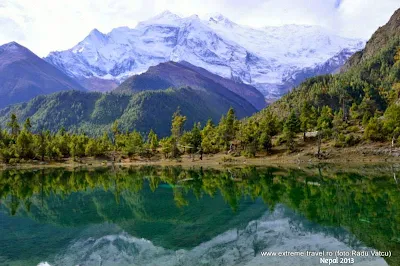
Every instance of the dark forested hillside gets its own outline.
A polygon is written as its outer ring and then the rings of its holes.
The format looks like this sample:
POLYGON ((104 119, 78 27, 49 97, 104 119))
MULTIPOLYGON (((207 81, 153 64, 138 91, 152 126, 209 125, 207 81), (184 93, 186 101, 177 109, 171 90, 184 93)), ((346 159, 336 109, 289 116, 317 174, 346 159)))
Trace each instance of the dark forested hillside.
POLYGON ((162 90, 170 88, 190 87, 197 91, 206 91, 210 93, 216 94, 228 100, 247 108, 247 102, 250 102, 256 109, 260 110, 266 106, 265 98, 257 89, 251 86, 215 75, 204 69, 192 65, 186 62, 169 62, 163 63, 156 66, 150 67, 148 71, 142 74, 133 76, 129 78, 118 87, 115 91, 136 92, 146 90, 162 90))
POLYGON ((209 119, 218 122, 222 114, 226 113, 232 105, 236 108, 238 117, 249 116, 256 111, 250 104, 248 110, 221 97, 203 92, 196 91, 190 88, 179 88, 154 91, 145 91, 137 93, 110 93, 104 94, 93 92, 68 91, 45 96, 39 96, 28 102, 6 108, 0 111, 0 124, 4 129, 11 114, 15 113, 21 122, 30 117, 33 127, 33 132, 42 129, 48 129, 54 132, 63 127, 69 131, 76 132, 84 132, 90 135, 100 135, 105 131, 109 131, 113 122, 118 119, 121 130, 126 131, 136 130, 145 133, 152 129, 162 136, 170 134, 171 122, 171 117, 178 107, 188 118, 187 125, 188 129, 196 122, 204 123, 209 119))

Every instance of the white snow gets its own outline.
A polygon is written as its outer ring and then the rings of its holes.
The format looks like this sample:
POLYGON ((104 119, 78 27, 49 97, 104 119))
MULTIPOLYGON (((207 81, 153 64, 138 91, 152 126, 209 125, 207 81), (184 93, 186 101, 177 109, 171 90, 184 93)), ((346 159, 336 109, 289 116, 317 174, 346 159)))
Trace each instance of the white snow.
POLYGON ((112 78, 121 82, 131 75, 144 72, 150 67, 169 60, 178 61, 185 61, 227 78, 234 78, 239 79, 248 84, 252 84, 266 95, 280 94, 279 87, 285 84, 295 73, 308 68, 314 68, 323 64, 345 49, 352 53, 363 48, 366 43, 361 40, 344 38, 333 34, 327 30, 317 26, 289 25, 277 27, 252 28, 237 24, 220 14, 213 14, 201 19, 196 15, 183 18, 167 11, 155 17, 140 23, 133 29, 126 27, 115 28, 106 35, 95 29, 81 42, 69 50, 50 53, 46 60, 63 70, 69 75, 80 78, 93 76, 108 79, 112 78))

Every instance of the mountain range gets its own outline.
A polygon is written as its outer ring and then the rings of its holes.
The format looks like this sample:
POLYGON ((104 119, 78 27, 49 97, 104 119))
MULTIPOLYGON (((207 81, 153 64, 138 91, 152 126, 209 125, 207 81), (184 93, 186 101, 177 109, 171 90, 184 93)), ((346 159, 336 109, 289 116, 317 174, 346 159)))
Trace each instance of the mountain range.
POLYGON ((363 48, 365 43, 361 40, 344 38, 333 34, 321 27, 313 26, 290 25, 278 27, 253 28, 237 24, 220 14, 210 15, 204 20, 195 15, 183 18, 167 11, 137 25, 134 29, 126 27, 116 28, 106 34, 95 29, 83 40, 69 50, 52 52, 44 59, 78 81, 89 90, 111 90, 130 76, 145 72, 151 66, 170 61, 186 61, 193 65, 203 68, 219 76, 254 86, 269 99, 276 99, 308 77, 337 71, 353 53, 363 48))
POLYGON ((253 87, 243 84, 237 84, 233 81, 221 78, 203 69, 184 63, 167 62, 152 67, 145 73, 130 77, 112 92, 107 93, 75 91, 60 92, 49 95, 38 96, 28 102, 7 107, 0 111, 0 125, 5 126, 11 113, 15 113, 21 122, 30 117, 35 132, 43 128, 56 131, 63 127, 75 132, 82 131, 91 135, 99 135, 110 129, 113 122, 117 119, 122 130, 148 132, 151 128, 163 137, 170 133, 172 115, 179 107, 182 113, 187 116, 186 129, 192 127, 195 122, 200 122, 204 125, 208 119, 218 122, 222 114, 226 113, 230 107, 234 108, 238 117, 241 118, 252 115, 265 105, 264 97, 253 87), (252 103, 239 95, 249 98, 252 103))
MULTIPOLYGON (((141 23, 134 29, 118 28, 105 35, 94 29, 86 39, 70 50, 52 53, 44 59, 39 58, 27 49, 15 43, 0 46, 0 77, 18 80, 18 84, 36 84, 37 87, 21 86, 20 98, 16 100, 6 93, 10 83, 3 82, 0 90, 3 107, 8 104, 26 101, 0 110, 0 124, 3 128, 12 113, 16 113, 21 122, 30 116, 35 131, 44 128, 55 131, 64 126, 72 131, 98 135, 110 129, 113 122, 118 119, 122 130, 137 130, 144 133, 153 128, 161 137, 170 134, 172 114, 179 108, 187 117, 186 130, 196 122, 205 123, 209 118, 216 122, 233 106, 239 118, 251 116, 266 106, 266 99, 274 99, 302 80, 307 79, 267 109, 279 112, 279 117, 283 119, 293 110, 300 112, 302 103, 307 102, 320 108, 328 104, 335 112, 341 108, 348 113, 350 107, 339 103, 344 96, 348 104, 353 103, 357 105, 370 100, 371 110, 385 111, 387 104, 381 90, 392 93, 399 76, 398 65, 395 61, 400 33, 400 11, 397 10, 387 24, 377 30, 362 50, 364 42, 326 34, 321 28, 310 26, 289 26, 259 29, 253 29, 239 25, 220 15, 204 20, 196 16, 182 18, 168 12, 141 23), (266 47, 254 53, 263 41, 266 47), (272 81, 265 88, 262 79, 272 81), (244 53, 246 70, 242 71, 244 53), (322 75, 330 72, 339 73, 338 75, 322 75), (272 64, 279 67, 266 69, 272 64), (273 75, 281 80, 274 82, 273 75), (249 41, 244 49, 246 37, 249 41), (97 89, 103 92, 90 92, 97 89), (273 49, 267 50, 269 44, 273 49), (270 86, 273 82, 277 87, 270 86)), ((262 110, 255 118, 264 115, 262 110)))
MULTIPOLYGON (((284 119, 292 112, 301 113, 305 105, 313 106, 317 109, 322 109, 325 105, 335 112, 341 112, 349 119, 358 119, 363 121, 363 127, 376 126, 376 132, 383 134, 391 134, 384 131, 382 121, 387 120, 389 108, 396 108, 400 102, 400 8, 391 17, 389 21, 375 32, 366 44, 365 48, 354 54, 350 57, 337 75, 328 75, 318 76, 308 79, 299 86, 272 104, 268 108, 284 119)), ((257 120, 264 115, 263 111, 254 116, 257 120)), ((396 117, 393 121, 400 121, 396 117)))
POLYGON ((27 101, 36 96, 64 90, 85 90, 79 83, 49 63, 37 56, 29 50, 15 42, 13 42, 0 46, 0 108, 4 107, 11 104, 27 101))

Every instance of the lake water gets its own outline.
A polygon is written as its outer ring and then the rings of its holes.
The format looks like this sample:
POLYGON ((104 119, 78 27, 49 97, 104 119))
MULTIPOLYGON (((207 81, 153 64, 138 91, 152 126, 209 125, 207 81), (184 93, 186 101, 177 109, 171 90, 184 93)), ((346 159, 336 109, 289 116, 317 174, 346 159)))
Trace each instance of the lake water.
POLYGON ((10 170, 0 172, 0 265, 218 265, 327 265, 328 259, 339 259, 333 265, 400 265, 400 186, 397 182, 398 171, 390 165, 349 170, 334 170, 330 165, 321 168, 289 169, 249 167, 240 169, 192 169, 151 167, 84 170, 10 170), (383 252, 376 257, 373 252, 383 252))

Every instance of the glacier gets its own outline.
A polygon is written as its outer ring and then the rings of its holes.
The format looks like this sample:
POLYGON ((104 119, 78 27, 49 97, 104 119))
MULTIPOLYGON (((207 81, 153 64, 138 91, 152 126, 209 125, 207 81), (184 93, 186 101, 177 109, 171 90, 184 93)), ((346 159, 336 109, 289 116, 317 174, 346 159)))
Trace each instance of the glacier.
POLYGON ((105 34, 96 29, 92 30, 87 37, 69 50, 51 52, 45 59, 70 76, 82 81, 91 78, 110 80, 120 83, 130 76, 145 72, 150 66, 169 61, 186 61, 196 66, 201 67, 215 74, 254 86, 259 90, 269 99, 276 99, 308 77, 321 74, 332 73, 341 67, 348 57, 365 46, 364 40, 345 38, 334 34, 328 30, 318 26, 298 25, 291 25, 256 28, 240 25, 220 14, 214 14, 200 18, 196 15, 181 17, 168 11, 166 11, 146 21, 140 22, 135 28, 123 27, 116 28, 105 34))

